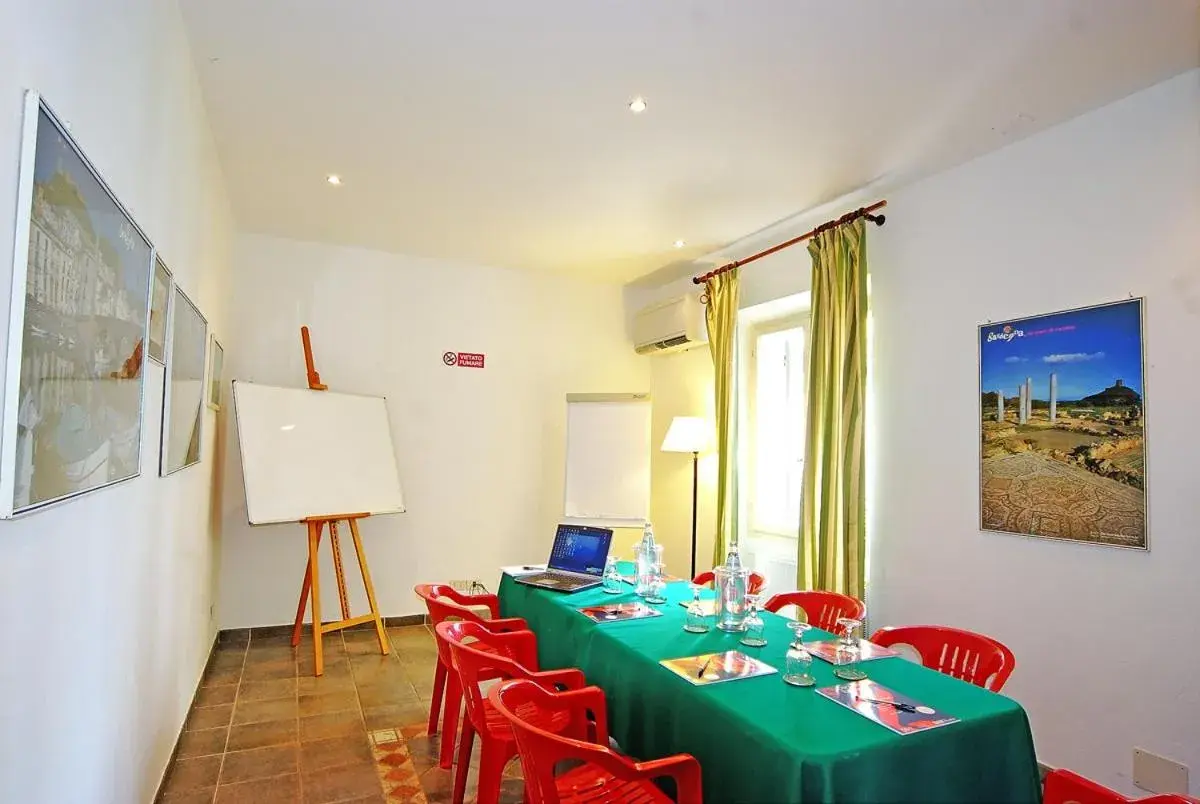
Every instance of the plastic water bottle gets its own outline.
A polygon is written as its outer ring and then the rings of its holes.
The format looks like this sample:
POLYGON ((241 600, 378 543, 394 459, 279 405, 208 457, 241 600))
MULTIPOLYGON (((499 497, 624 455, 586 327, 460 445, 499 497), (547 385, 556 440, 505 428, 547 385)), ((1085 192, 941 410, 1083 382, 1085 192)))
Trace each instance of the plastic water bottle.
POLYGON ((657 553, 652 524, 646 520, 641 541, 635 548, 636 572, 636 594, 643 596, 649 593, 654 571, 654 565, 657 559, 657 553))

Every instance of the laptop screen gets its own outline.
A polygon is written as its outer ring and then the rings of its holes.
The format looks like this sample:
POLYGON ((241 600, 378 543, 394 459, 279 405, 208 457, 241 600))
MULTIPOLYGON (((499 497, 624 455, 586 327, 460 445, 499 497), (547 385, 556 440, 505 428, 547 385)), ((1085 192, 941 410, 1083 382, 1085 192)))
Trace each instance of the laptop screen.
POLYGON ((612 536, 612 529, 573 525, 559 524, 548 565, 550 570, 559 570, 592 575, 598 577, 602 576, 612 536))

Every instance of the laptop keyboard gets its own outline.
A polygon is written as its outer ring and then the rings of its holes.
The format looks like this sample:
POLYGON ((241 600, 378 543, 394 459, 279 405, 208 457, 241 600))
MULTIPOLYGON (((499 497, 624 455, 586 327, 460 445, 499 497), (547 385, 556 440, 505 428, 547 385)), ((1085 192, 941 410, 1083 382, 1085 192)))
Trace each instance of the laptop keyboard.
POLYGON ((531 575, 523 576, 519 579, 526 583, 536 583, 566 588, 571 588, 582 585, 589 582, 576 577, 553 572, 543 572, 531 575))

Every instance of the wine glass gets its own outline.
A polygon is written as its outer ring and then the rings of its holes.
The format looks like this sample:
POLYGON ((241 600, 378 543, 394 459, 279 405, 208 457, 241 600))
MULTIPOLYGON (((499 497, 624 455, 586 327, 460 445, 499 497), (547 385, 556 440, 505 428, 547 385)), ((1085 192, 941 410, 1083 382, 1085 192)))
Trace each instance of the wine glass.
POLYGON ((662 604, 667 602, 665 595, 666 579, 666 573, 665 564, 660 561, 652 564, 651 574, 648 591, 644 598, 645 602, 651 604, 662 604))
POLYGON ((760 595, 749 595, 745 597, 750 610, 744 622, 744 634, 740 641, 742 645, 750 647, 761 647, 767 645, 767 640, 765 636, 765 623, 759 614, 758 609, 760 595))
POLYGON ((623 590, 622 580, 618 568, 618 559, 614 556, 609 556, 606 561, 603 578, 603 592, 610 594, 620 594, 623 590))
POLYGON ((690 633, 705 633, 711 630, 700 597, 702 589, 701 585, 691 584, 693 596, 692 600, 688 606, 684 630, 690 633))
POLYGON ((813 658, 801 641, 791 643, 786 654, 786 671, 782 678, 784 682, 794 686, 805 687, 815 685, 815 679, 811 673, 813 658))
POLYGON ((844 645, 852 645, 857 647, 858 643, 857 631, 862 625, 861 621, 853 617, 840 617, 835 621, 839 632, 839 642, 844 645))
POLYGON ((867 678, 867 674, 863 669, 863 663, 861 659, 861 648, 857 642, 840 642, 837 647, 835 653, 834 675, 846 681, 857 681, 867 678))
POLYGON ((788 628, 793 631, 793 639, 790 647, 797 648, 802 646, 805 633, 814 626, 805 621, 793 620, 788 622, 788 628))

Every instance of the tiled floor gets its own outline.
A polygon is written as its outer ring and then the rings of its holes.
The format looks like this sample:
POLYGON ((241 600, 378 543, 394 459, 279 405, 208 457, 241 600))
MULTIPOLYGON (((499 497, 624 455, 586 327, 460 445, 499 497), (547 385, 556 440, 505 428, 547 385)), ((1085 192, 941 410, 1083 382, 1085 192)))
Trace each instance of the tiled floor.
MULTIPOLYGON (((355 630, 327 636, 324 641, 325 671, 321 678, 313 677, 312 646, 308 635, 295 650, 287 636, 252 636, 247 632, 223 633, 208 665, 159 800, 165 804, 294 803, 304 804, 422 802, 449 803, 453 776, 437 767, 438 738, 425 735, 436 652, 431 631, 424 626, 388 629, 392 653, 382 657, 373 630, 355 630)), ((518 762, 513 762, 502 795, 502 804, 522 801, 518 762)), ((473 800, 473 772, 466 799, 473 800)))

